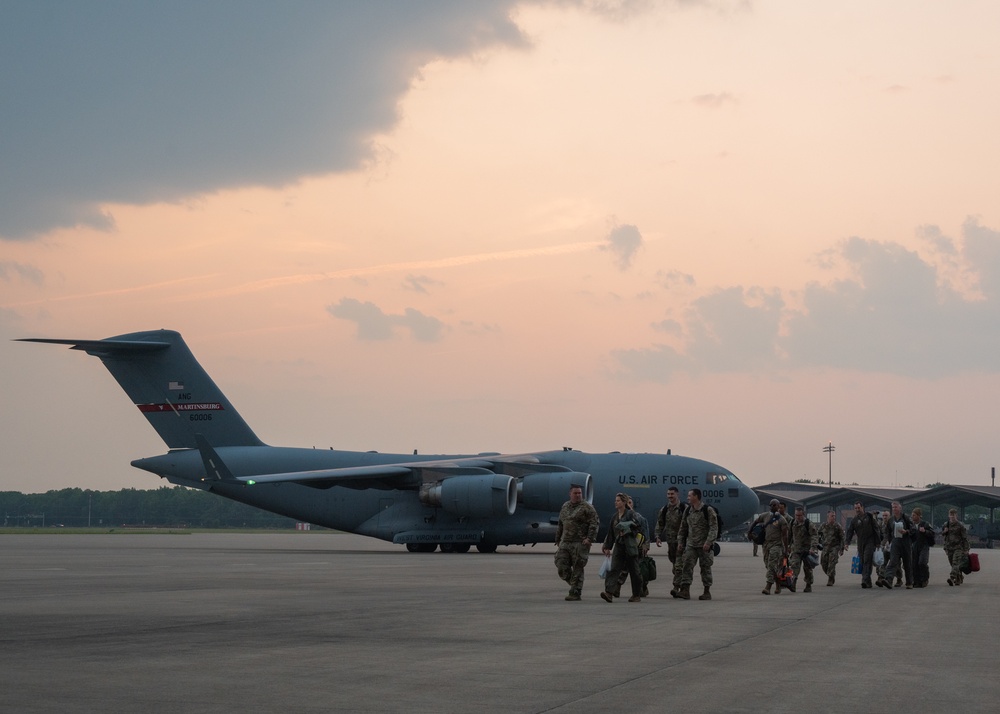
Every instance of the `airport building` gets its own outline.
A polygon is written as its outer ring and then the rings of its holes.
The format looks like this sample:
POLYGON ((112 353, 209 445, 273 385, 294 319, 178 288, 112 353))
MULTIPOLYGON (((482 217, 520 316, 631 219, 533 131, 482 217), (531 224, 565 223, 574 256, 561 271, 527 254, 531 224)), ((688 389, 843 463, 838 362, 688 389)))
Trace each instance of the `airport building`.
POLYGON ((752 489, 758 496, 761 512, 767 511, 769 502, 775 498, 786 503, 791 514, 797 506, 802 506, 813 521, 820 522, 821 516, 830 510, 836 511, 839 522, 846 527, 854 515, 853 504, 860 500, 868 511, 889 510, 893 501, 899 501, 906 513, 918 506, 922 509, 928 522, 939 527, 947 520, 947 513, 950 508, 958 508, 960 519, 970 527, 970 534, 992 545, 991 540, 1000 539, 1000 526, 997 522, 995 510, 1000 507, 1000 486, 942 485, 927 489, 870 487, 853 485, 832 488, 815 483, 789 482, 777 482, 752 489), (965 512, 970 506, 988 510, 988 516, 970 517, 965 512))

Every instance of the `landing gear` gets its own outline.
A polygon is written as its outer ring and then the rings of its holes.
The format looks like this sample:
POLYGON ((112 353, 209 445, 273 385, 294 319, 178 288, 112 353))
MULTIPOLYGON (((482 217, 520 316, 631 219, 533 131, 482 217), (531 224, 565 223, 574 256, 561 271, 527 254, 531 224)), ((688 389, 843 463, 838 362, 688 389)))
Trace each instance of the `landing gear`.
POLYGON ((433 553, 437 548, 439 544, 409 543, 405 545, 409 552, 426 553, 433 553))
POLYGON ((454 544, 454 553, 468 553, 471 547, 471 544, 466 543, 454 544))
POLYGON ((483 553, 495 553, 497 549, 497 545, 489 543, 481 543, 476 545, 478 552, 483 553))

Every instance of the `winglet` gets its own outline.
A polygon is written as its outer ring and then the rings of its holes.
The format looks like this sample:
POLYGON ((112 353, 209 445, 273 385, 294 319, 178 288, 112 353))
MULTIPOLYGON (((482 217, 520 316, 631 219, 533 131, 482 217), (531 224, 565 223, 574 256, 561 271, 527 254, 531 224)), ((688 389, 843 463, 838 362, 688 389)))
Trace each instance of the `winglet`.
POLYGON ((202 434, 195 434, 195 439, 205 467, 206 474, 205 481, 220 481, 228 483, 237 483, 243 485, 254 485, 254 480, 243 481, 235 477, 217 453, 202 434))

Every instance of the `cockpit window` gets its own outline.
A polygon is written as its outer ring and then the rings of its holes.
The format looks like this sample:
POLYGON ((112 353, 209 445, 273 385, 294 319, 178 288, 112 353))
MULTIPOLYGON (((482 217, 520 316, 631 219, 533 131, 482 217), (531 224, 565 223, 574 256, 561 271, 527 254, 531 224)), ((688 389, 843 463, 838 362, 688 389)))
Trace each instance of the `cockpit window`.
POLYGON ((706 476, 706 485, 712 485, 723 484, 729 481, 738 482, 740 481, 733 473, 708 473, 706 476))

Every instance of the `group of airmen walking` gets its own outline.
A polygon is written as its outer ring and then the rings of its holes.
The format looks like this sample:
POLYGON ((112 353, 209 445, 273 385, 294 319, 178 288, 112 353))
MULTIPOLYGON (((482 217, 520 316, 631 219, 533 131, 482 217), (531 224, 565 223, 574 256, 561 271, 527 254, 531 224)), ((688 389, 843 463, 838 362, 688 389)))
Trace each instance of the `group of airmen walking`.
MULTIPOLYGON (((687 504, 681 504, 677 488, 668 489, 668 502, 660 511, 655 528, 655 540, 658 547, 667 542, 673 584, 671 596, 681 599, 689 599, 695 564, 699 565, 704 592, 697 599, 710 601, 715 544, 720 532, 718 514, 713 507, 703 503, 701 490, 696 488, 689 491, 687 504)), ((648 593, 649 572, 643 572, 643 560, 649 557, 650 537, 648 522, 633 506, 632 498, 620 492, 615 497, 615 511, 602 546, 602 553, 611 560, 606 570, 601 598, 611 604, 619 595, 626 578, 630 582, 631 594, 627 602, 640 602, 648 593)), ((570 490, 570 499, 561 508, 557 529, 555 562, 559 575, 570 587, 566 600, 579 600, 591 546, 596 540, 600 524, 596 509, 583 499, 582 487, 574 485, 570 490)))
MULTIPOLYGON (((916 507, 908 517, 899 502, 892 502, 890 511, 883 511, 880 519, 865 511, 861 501, 854 503, 855 516, 848 529, 848 544, 857 534, 862 583, 862 588, 873 588, 872 573, 876 576, 874 586, 889 589, 903 586, 907 589, 926 587, 929 582, 928 552, 936 540, 936 532, 922 517, 922 510, 916 507), (876 556, 876 550, 881 550, 881 559, 876 556)), ((942 544, 952 570, 946 582, 950 586, 961 585, 969 562, 970 543, 966 526, 958 518, 957 508, 949 510, 948 522, 941 528, 942 544)))
MULTIPOLYGON (((780 593, 783 586, 794 591, 799 574, 803 572, 804 592, 811 592, 817 565, 827 577, 826 586, 835 585, 837 564, 856 536, 863 588, 871 589, 874 570, 876 586, 891 589, 905 583, 906 588, 925 587, 929 581, 928 553, 936 538, 935 530, 922 519, 922 509, 916 508, 908 518, 897 501, 879 518, 865 511, 861 501, 854 504, 855 515, 845 532, 831 509, 820 527, 807 518, 803 507, 796 507, 794 517, 787 514, 785 504, 773 498, 767 511, 752 521, 746 537, 754 542, 754 556, 762 545, 766 580, 762 594, 780 593), (876 564, 876 549, 882 550, 881 565, 876 564)), ((667 492, 667 502, 659 511, 652 537, 658 547, 666 544, 672 582, 671 597, 689 601, 697 563, 704 589, 698 600, 711 600, 712 574, 716 541, 721 531, 717 510, 703 501, 700 488, 689 489, 686 503, 681 502, 678 488, 671 486, 667 492)), ((632 593, 627 602, 640 602, 648 593, 648 581, 655 576, 655 564, 649 562, 650 527, 625 493, 615 495, 615 511, 601 549, 610 560, 600 598, 612 604, 628 579, 632 593)), ((561 510, 557 527, 555 563, 560 578, 570 586, 566 601, 581 600, 585 566, 601 525, 596 509, 584 500, 582 486, 573 485, 561 510)), ((961 585, 968 567, 970 544, 966 527, 951 508, 948 522, 940 531, 951 568, 948 586, 961 585)))

